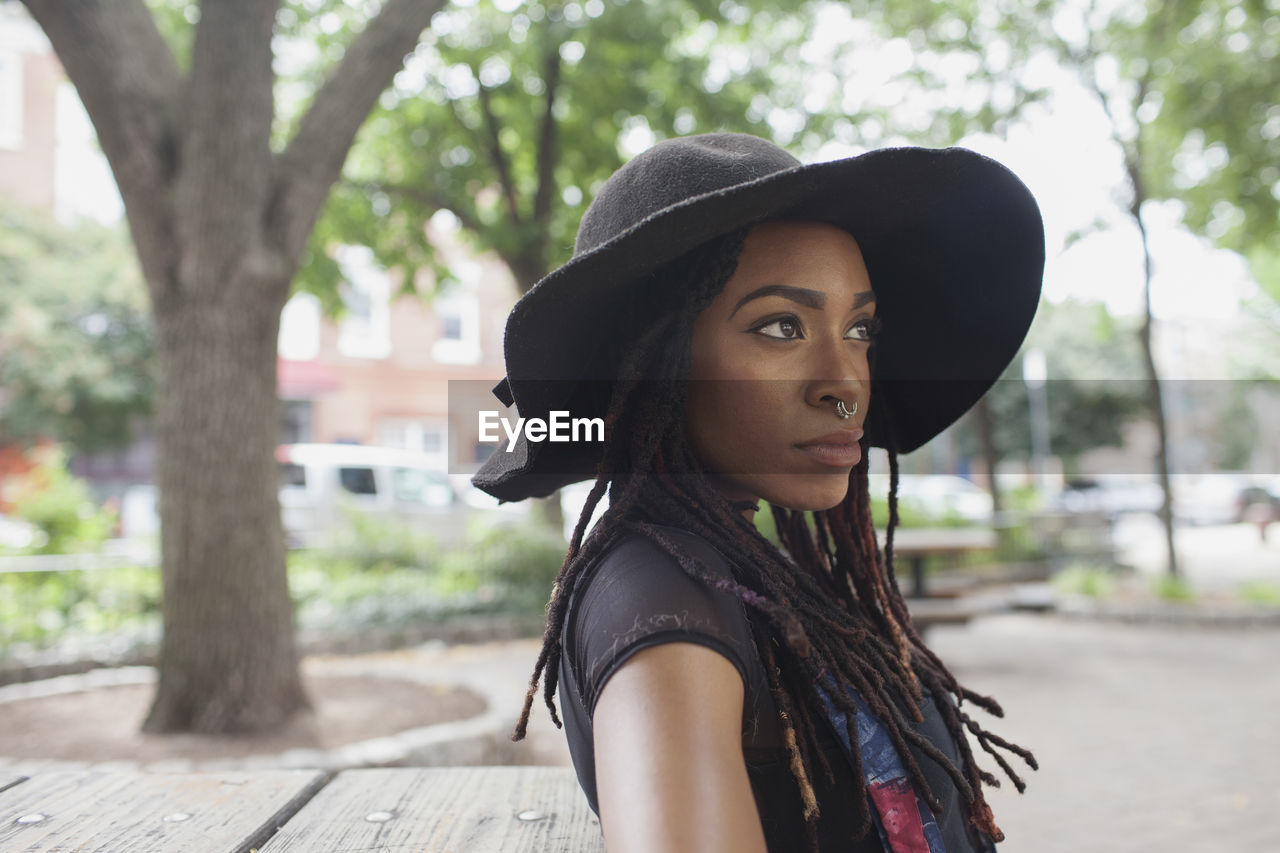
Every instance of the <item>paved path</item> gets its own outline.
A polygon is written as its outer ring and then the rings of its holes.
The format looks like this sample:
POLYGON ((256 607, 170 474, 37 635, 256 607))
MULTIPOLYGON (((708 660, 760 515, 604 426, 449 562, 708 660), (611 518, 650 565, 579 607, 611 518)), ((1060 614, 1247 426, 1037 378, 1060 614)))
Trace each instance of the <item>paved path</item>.
MULTIPOLYGON (((1275 709, 1280 706, 1280 630, 1129 625, 1027 613, 984 616, 964 626, 936 626, 929 642, 968 688, 998 698, 1007 713, 1004 721, 974 711, 994 732, 1034 751, 1043 769, 1024 773, 1029 790, 1019 796, 1010 784, 988 793, 996 818, 1008 837, 1000 853, 1219 853, 1223 851, 1280 851, 1280 730, 1275 709)), ((517 744, 506 739, 518 716, 539 643, 527 640, 452 647, 434 644, 397 652, 308 660, 308 667, 348 671, 406 671, 426 680, 464 684, 483 690, 493 704, 488 715, 506 763, 568 764, 564 735, 550 723, 545 707, 536 703, 527 740, 517 744)), ((988 758, 984 765, 1001 775, 988 758)))
POLYGON ((1219 853, 1223 851, 1280 851, 1280 726, 1275 725, 1280 688, 1275 666, 1280 657, 1280 631, 1132 626, 1011 613, 984 618, 963 627, 938 627, 929 638, 933 647, 968 688, 999 699, 1006 713, 1004 721, 975 712, 997 733, 1034 751, 1042 770, 1023 774, 1029 788, 1020 796, 1009 782, 988 794, 997 822, 1008 836, 1000 853, 1139 853, 1219 853))
POLYGON ((307 665, 316 671, 373 673, 382 672, 407 672, 435 683, 457 684, 469 687, 486 697, 491 705, 486 724, 494 750, 460 763, 544 764, 571 765, 564 734, 551 721, 543 699, 541 682, 525 739, 519 742, 510 741, 509 736, 518 720, 530 678, 541 647, 541 640, 518 640, 451 646, 436 642, 404 650, 351 656, 316 656, 307 659, 307 665))
MULTIPOLYGON (((1280 706, 1280 631, 1127 625, 1032 614, 1003 614, 979 618, 967 625, 932 628, 929 642, 968 688, 998 698, 1007 713, 1003 720, 974 711, 985 727, 1035 752, 1042 770, 1026 770, 1027 792, 1020 796, 1010 783, 987 794, 1007 839, 1000 853, 1139 853, 1209 853, 1280 850, 1280 733, 1275 709, 1280 706)), ((430 647, 363 658, 376 666, 407 666, 473 685, 482 684, 507 707, 497 715, 514 724, 539 645, 534 640, 450 648, 430 647)), ((553 727, 539 696, 526 742, 510 745, 513 763, 569 763, 562 733, 553 727)), ((986 755, 984 765, 1004 778, 986 755)))
MULTIPOLYGON (((1280 584, 1280 523, 1271 523, 1266 541, 1260 537, 1256 524, 1239 524, 1204 526, 1185 526, 1174 529, 1181 573, 1193 585, 1206 590, 1237 587, 1242 582, 1262 580, 1280 584)), ((1133 566, 1144 575, 1154 576, 1166 572, 1167 559, 1163 529, 1154 515, 1136 514, 1121 519, 1117 524, 1115 536, 1122 561, 1133 566)))

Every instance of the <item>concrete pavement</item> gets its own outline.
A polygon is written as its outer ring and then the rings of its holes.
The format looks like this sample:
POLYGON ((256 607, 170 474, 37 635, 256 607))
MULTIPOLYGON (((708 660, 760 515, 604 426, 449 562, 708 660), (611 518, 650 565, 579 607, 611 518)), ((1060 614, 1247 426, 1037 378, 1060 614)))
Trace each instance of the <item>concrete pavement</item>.
MULTIPOLYGON (((1146 853, 1208 853, 1280 850, 1280 732, 1274 709, 1280 705, 1280 631, 1274 629, 1167 627, 1064 618, 1050 614, 1007 613, 984 616, 962 626, 936 625, 928 640, 966 687, 998 699, 1007 715, 1000 720, 974 709, 984 727, 1035 752, 1042 768, 1038 773, 1014 764, 1029 786, 1022 796, 1008 783, 987 793, 998 823, 1008 836, 1000 853, 1146 853)), ((437 642, 397 652, 308 658, 306 666, 317 671, 397 674, 429 682, 463 684, 484 693, 491 705, 484 717, 353 748, 346 757, 379 763, 569 764, 563 733, 551 725, 545 707, 536 703, 525 742, 509 741, 539 645, 535 639, 449 647, 437 642)), ((307 756, 285 755, 275 765, 306 762, 307 756)), ((1001 776, 993 761, 978 751, 984 766, 1001 776)), ((272 766, 270 757, 258 757, 249 767, 272 766)))
MULTIPOLYGON (((1075 853, 1082 850, 1111 853, 1219 853, 1223 851, 1280 851, 1280 734, 1275 711, 1280 699, 1276 663, 1280 658, 1280 631, 1230 628, 1169 628, 1152 625, 1128 625, 1022 614, 1006 614, 982 618, 963 627, 939 626, 929 638, 932 646, 966 687, 997 699, 1006 711, 1004 720, 974 711, 985 727, 1035 753, 1042 770, 1019 772, 1029 785, 1020 796, 1009 782, 988 794, 997 822, 1008 836, 1000 853, 1075 853)), ((984 766, 1003 777, 989 757, 984 766)))
MULTIPOLYGON (((1262 580, 1280 584, 1280 522, 1273 522, 1269 527, 1267 540, 1263 541, 1255 524, 1248 523, 1206 526, 1183 526, 1175 529, 1175 539, 1182 576, 1196 588, 1209 591, 1233 588, 1244 582, 1262 580)), ((1121 561, 1136 568, 1142 575, 1155 576, 1166 571, 1167 558, 1163 529, 1153 514, 1135 514, 1123 517, 1118 521, 1114 533, 1121 561)))
MULTIPOLYGON (((964 626, 936 626, 929 637, 932 646, 968 688, 997 698, 1007 715, 1001 720, 974 709, 984 727, 1035 752, 1041 771, 1015 766, 1029 785, 1021 796, 1006 779, 1002 789, 987 792, 998 823, 1008 835, 1000 853, 1146 853, 1209 853, 1280 850, 1280 733, 1274 710, 1280 703, 1280 679, 1275 674, 1280 655, 1280 631, 1233 628, 1166 628, 1013 613, 984 616, 964 626)), ((534 640, 464 647, 424 649, 367 657, 380 666, 408 667, 500 693, 503 739, 514 724, 538 647, 534 640)), ((545 707, 536 704, 526 742, 505 742, 503 759, 515 763, 568 763, 563 734, 551 725, 545 707)), ((979 751, 984 766, 1004 778, 992 761, 979 751)))
MULTIPOLYGON (((996 698, 1006 710, 1002 720, 975 709, 978 721, 998 735, 1033 750, 1043 768, 1036 773, 1015 762, 1029 789, 1020 796, 1009 782, 987 794, 997 821, 1008 837, 1000 853, 1219 853, 1223 851, 1280 851, 1280 729, 1275 708, 1280 707, 1280 630, 1274 627, 1132 624, 1050 614, 1000 613, 978 617, 966 625, 932 627, 927 640, 967 688, 996 698)), ((539 694, 524 742, 509 741, 541 642, 519 640, 450 646, 435 642, 395 652, 308 657, 307 668, 332 673, 387 673, 429 682, 466 685, 486 696, 490 709, 481 717, 353 747, 345 756, 325 756, 344 763, 569 764, 564 735, 552 725, 539 694)), ((1280 523, 1265 544, 1248 524, 1179 530, 1184 575, 1201 591, 1233 587, 1246 580, 1280 580, 1280 523)), ((1158 530, 1136 519, 1118 529, 1122 555, 1144 575, 1158 573, 1163 555, 1158 530)), ((314 763, 315 755, 260 757, 252 767, 314 763)), ((982 764, 1003 779, 996 765, 979 750, 982 764)), ((17 769, 0 757, 0 769, 17 769)))

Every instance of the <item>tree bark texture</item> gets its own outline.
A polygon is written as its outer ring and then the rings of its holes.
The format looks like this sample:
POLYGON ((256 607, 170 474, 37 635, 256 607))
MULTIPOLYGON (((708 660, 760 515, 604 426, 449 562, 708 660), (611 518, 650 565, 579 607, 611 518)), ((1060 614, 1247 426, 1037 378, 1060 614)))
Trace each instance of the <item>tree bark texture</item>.
POLYGON ((185 300, 156 316, 160 376, 156 415, 162 551, 164 636, 157 693, 144 728, 151 732, 182 731, 217 732, 270 730, 307 705, 298 672, 292 607, 285 576, 285 548, 279 508, 274 450, 277 441, 276 346, 280 308, 270 291, 279 291, 280 281, 267 289, 241 275, 236 282, 190 282, 225 295, 210 301, 185 300))
MULTIPOLYGON (((1141 209, 1147 197, 1142 165, 1140 133, 1131 146, 1125 148, 1125 164, 1132 191, 1129 213, 1138 229, 1143 255, 1143 292, 1144 312, 1139 338, 1148 380, 1148 396, 1150 409, 1157 432, 1158 442, 1155 460, 1158 478, 1162 493, 1162 501, 1158 514, 1165 536, 1168 575, 1175 580, 1179 577, 1173 509, 1173 494, 1170 476, 1168 428, 1164 410, 1161 381, 1152 346, 1152 336, 1154 319, 1151 307, 1152 261, 1148 235, 1141 209)), ((1145 96, 1146 80, 1140 83, 1138 96, 1134 103, 1141 104, 1145 96)))
POLYGON ((1168 428, 1164 412, 1161 382, 1152 347, 1153 316, 1151 309, 1151 293, 1152 265, 1147 233, 1140 211, 1144 195, 1136 166, 1131 166, 1131 177, 1134 188, 1134 200, 1130 212, 1139 230, 1143 250, 1144 264, 1144 319, 1138 333, 1147 377, 1149 406, 1157 432, 1158 442, 1155 459, 1162 496, 1161 505, 1158 514, 1164 532, 1167 558, 1167 574, 1175 580, 1179 575, 1172 502, 1173 498, 1169 467, 1168 428))
POLYGON ((347 48, 344 59, 320 88, 294 139, 277 155, 269 149, 273 112, 272 31, 278 0, 219 0, 202 4, 189 75, 183 77, 142 0, 23 0, 52 43, 89 114, 119 186, 152 300, 160 380, 156 399, 157 473, 160 501, 164 632, 157 692, 144 729, 155 732, 233 732, 271 730, 308 705, 300 680, 274 456, 278 426, 276 368, 279 321, 303 247, 361 123, 444 0, 389 0, 347 48))
POLYGON ((988 490, 992 498, 994 516, 998 518, 1002 510, 1002 496, 997 478, 997 470, 1000 458, 995 439, 993 419, 988 398, 984 395, 974 406, 976 429, 982 450, 982 457, 989 484, 988 490))
MULTIPOLYGON (((1147 375, 1148 398, 1151 415, 1158 434, 1158 446, 1155 458, 1158 479, 1162 493, 1162 503, 1158 513, 1165 535, 1168 575, 1175 580, 1179 575, 1173 512, 1173 496, 1169 468, 1169 442, 1159 373, 1152 349, 1153 314, 1151 309, 1152 261, 1148 236, 1141 210, 1147 196, 1144 178, 1142 147, 1142 123, 1138 123, 1138 132, 1132 140, 1126 140, 1112 111, 1107 94, 1099 83, 1096 65, 1096 55, 1091 48, 1075 60, 1086 82, 1094 93, 1110 124, 1112 139, 1123 153, 1125 170, 1131 192, 1128 212, 1138 230, 1143 254, 1143 285, 1144 317, 1138 336, 1147 375)), ((1137 90, 1131 101, 1132 115, 1137 116, 1149 90, 1150 72, 1139 78, 1137 90)))

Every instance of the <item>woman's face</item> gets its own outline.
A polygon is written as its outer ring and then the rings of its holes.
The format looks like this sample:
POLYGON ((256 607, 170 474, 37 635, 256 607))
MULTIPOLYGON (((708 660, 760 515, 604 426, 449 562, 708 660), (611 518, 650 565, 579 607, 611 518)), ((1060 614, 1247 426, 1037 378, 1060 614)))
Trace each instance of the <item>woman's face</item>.
POLYGON ((874 295, 859 247, 851 235, 833 226, 810 222, 768 222, 754 227, 748 234, 735 271, 715 300, 697 318, 693 327, 685 428, 694 452, 713 474, 713 484, 730 500, 762 500, 795 510, 821 510, 838 505, 846 496, 850 471, 861 459, 860 438, 869 403, 868 347, 876 328, 874 295), (839 400, 857 413, 845 420, 836 414, 839 400))

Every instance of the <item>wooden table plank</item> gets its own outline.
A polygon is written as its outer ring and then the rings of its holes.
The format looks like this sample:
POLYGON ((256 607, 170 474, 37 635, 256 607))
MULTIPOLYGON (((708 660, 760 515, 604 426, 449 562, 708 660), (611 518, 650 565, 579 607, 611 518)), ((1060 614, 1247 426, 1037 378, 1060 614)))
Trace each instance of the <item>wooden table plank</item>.
POLYGON ((27 776, 8 772, 0 772, 0 793, 23 782, 28 778, 27 776))
POLYGON ((300 808, 329 777, 323 771, 305 770, 179 774, 87 770, 35 773, 30 780, 0 793, 0 850, 30 853, 45 851, 129 851, 133 853, 184 851, 243 853, 258 844, 300 808))
POLYGON ((310 853, 340 850, 412 850, 416 853, 603 853, 604 847, 598 820, 592 813, 570 767, 455 767, 429 768, 363 769, 343 771, 262 848, 261 853, 310 853))

